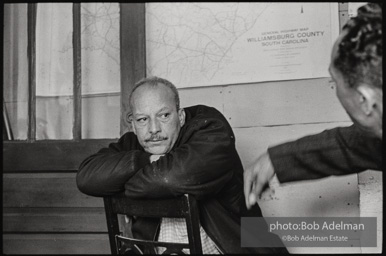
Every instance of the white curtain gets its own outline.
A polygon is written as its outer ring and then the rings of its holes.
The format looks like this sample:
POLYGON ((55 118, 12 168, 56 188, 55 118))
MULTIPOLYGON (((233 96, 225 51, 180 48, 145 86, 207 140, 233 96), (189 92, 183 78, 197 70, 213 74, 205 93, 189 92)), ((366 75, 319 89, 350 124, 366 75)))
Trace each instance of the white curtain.
POLYGON ((73 101, 72 97, 73 85, 73 62, 72 39, 72 3, 44 3, 38 5, 37 12, 36 35, 36 94, 37 98, 36 119, 36 135, 37 139, 72 139, 73 111, 73 101))
POLYGON ((18 140, 23 140, 27 139, 28 123, 28 70, 27 47, 27 4, 4 4, 3 56, 3 99, 13 136, 13 139, 18 140))

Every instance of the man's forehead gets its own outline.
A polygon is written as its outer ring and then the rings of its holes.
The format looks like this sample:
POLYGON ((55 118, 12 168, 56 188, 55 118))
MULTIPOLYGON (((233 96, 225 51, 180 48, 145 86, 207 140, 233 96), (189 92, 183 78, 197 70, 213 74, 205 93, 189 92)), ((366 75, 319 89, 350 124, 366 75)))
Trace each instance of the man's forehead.
POLYGON ((175 99, 173 91, 168 87, 162 84, 156 86, 152 85, 145 84, 134 91, 132 100, 133 104, 133 112, 139 112, 146 111, 159 112, 163 110, 172 110, 175 106, 175 99))
POLYGON ((173 95, 173 93, 172 89, 165 85, 161 83, 159 83, 156 85, 145 83, 137 88, 133 93, 133 97, 134 99, 139 97, 142 96, 146 97, 147 96, 151 94, 164 95, 169 95, 167 94, 173 95))
POLYGON ((153 114, 159 114, 165 112, 171 111, 172 109, 171 107, 165 106, 157 106, 154 108, 145 109, 139 108, 134 108, 132 114, 133 116, 137 116, 153 114))

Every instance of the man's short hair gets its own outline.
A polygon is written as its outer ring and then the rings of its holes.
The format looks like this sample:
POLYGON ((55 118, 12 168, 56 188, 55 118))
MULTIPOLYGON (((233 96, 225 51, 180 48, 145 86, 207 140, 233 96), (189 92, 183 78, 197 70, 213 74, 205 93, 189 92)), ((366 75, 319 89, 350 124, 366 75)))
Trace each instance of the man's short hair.
POLYGON ((171 89, 174 95, 176 106, 177 111, 178 111, 180 107, 180 103, 179 94, 177 89, 174 84, 173 84, 169 81, 165 79, 154 76, 150 77, 148 77, 143 79, 136 83, 129 97, 129 102, 131 110, 133 109, 132 102, 132 96, 135 90, 142 85, 147 84, 154 87, 159 86, 159 84, 165 85, 167 87, 171 89))
POLYGON ((347 22, 343 29, 348 31, 339 44, 338 52, 338 56, 334 61, 334 65, 341 72, 351 88, 362 82, 373 86, 382 89, 383 85, 382 78, 382 50, 383 46, 382 39, 382 3, 368 3, 358 9, 358 14, 347 22))

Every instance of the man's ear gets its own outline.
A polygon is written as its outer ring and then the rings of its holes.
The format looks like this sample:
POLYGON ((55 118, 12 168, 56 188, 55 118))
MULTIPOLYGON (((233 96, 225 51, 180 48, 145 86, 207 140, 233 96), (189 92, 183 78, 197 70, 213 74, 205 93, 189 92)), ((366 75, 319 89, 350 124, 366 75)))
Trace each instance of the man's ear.
POLYGON ((179 121, 180 121, 180 125, 182 128, 185 123, 185 116, 186 118, 185 112, 183 108, 180 108, 178 111, 179 121))
POLYGON ((359 94, 360 100, 359 98, 359 103, 360 107, 363 112, 367 116, 371 115, 373 111, 377 108, 378 97, 376 89, 368 84, 362 83, 356 89, 359 94))
POLYGON ((126 117, 127 121, 128 122, 129 122, 131 126, 134 133, 135 134, 136 134, 136 130, 134 124, 133 115, 132 113, 128 113, 126 117))

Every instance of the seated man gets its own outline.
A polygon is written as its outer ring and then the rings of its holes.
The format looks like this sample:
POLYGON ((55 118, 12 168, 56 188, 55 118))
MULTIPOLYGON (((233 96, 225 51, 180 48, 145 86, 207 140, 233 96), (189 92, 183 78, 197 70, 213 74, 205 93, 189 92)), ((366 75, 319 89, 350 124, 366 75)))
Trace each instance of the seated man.
MULTIPOLYGON (((83 193, 94 196, 105 196, 123 192, 130 198, 167 198, 189 194, 195 196, 199 204, 202 244, 204 253, 268 253, 287 252, 285 248, 240 248, 240 218, 245 210, 243 191, 243 167, 235 147, 235 139, 232 129, 222 114, 214 108, 201 105, 181 109, 177 90, 173 84, 163 78, 151 77, 142 80, 135 85, 129 100, 132 111, 132 127, 134 132, 125 133, 117 143, 113 143, 83 161, 80 166, 77 176, 77 186, 83 193)), ((161 222, 157 219, 137 217, 132 224, 133 238, 154 239, 160 226, 158 239, 167 240, 167 230, 176 230, 182 225, 178 220, 164 218, 161 222)), ((257 205, 245 214, 262 217, 261 209, 257 205)), ((172 241, 182 241, 177 232, 172 232, 172 241)), ((272 234, 273 239, 280 239, 272 234)))

